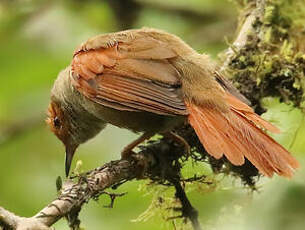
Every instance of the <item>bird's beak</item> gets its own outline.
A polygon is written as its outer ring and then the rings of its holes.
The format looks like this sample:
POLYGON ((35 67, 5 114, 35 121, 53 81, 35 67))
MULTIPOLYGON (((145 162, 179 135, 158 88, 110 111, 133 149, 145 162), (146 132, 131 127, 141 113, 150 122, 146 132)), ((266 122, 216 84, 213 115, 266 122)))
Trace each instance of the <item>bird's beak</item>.
POLYGON ((77 146, 71 145, 72 146, 68 145, 66 147, 66 152, 65 165, 65 169, 66 177, 68 177, 70 169, 74 154, 76 150, 77 146))

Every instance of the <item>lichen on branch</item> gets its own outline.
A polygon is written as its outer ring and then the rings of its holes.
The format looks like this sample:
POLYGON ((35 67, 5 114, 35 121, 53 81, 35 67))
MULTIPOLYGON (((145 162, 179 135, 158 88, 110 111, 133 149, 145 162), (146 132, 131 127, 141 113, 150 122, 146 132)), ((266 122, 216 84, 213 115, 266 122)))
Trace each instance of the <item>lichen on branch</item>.
MULTIPOLYGON (((269 96, 279 97, 282 102, 291 103, 296 107, 304 111, 305 105, 305 47, 304 43, 305 35, 305 27, 304 23, 305 17, 305 2, 300 0, 291 1, 281 0, 269 1, 265 2, 264 13, 260 16, 256 15, 255 19, 247 33, 244 46, 233 55, 228 64, 227 72, 236 86, 251 102, 257 113, 262 114, 265 110, 260 103, 261 98, 269 96)), ((253 1, 250 1, 251 6, 253 7, 253 1)))

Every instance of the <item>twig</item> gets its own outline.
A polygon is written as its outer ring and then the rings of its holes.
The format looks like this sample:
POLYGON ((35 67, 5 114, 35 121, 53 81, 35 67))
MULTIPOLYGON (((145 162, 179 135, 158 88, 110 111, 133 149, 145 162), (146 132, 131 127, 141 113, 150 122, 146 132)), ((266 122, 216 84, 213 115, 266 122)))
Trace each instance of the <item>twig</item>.
POLYGON ((248 6, 250 8, 247 10, 243 11, 244 16, 245 14, 245 19, 241 22, 240 23, 239 28, 240 28, 237 36, 233 43, 228 49, 225 54, 226 58, 223 64, 220 69, 221 72, 223 72, 227 69, 229 64, 234 56, 246 45, 249 37, 249 34, 253 33, 255 29, 253 28, 254 22, 258 19, 262 19, 263 15, 264 15, 264 11, 266 4, 265 0, 256 0, 256 2, 254 2, 248 6))
POLYGON ((0 224, 1 222, 5 223, 6 226, 10 228, 16 228, 17 226, 18 220, 19 222, 19 217, 18 217, 14 214, 8 211, 1 207, 0 208, 0 224))
POLYGON ((188 199, 186 194, 185 191, 181 185, 180 180, 175 180, 175 179, 171 181, 173 184, 176 190, 176 197, 180 200, 182 207, 182 216, 189 219, 191 222, 194 230, 200 230, 202 229, 200 223, 198 219, 198 211, 193 207, 188 199))
POLYGON ((111 162, 84 175, 85 180, 81 176, 77 182, 68 179, 64 184, 60 196, 50 204, 44 208, 34 216, 30 218, 22 218, 0 207, 0 221, 13 228, 19 230, 25 228, 21 226, 32 226, 27 229, 38 229, 37 225, 42 229, 47 229, 61 218, 69 214, 77 208, 80 209, 83 204, 87 202, 92 198, 96 197, 96 194, 99 194, 107 188, 108 188, 123 181, 129 181, 137 177, 137 176, 142 169, 143 162, 151 167, 154 161, 153 155, 143 154, 138 154, 132 158, 125 160, 120 160, 111 162))

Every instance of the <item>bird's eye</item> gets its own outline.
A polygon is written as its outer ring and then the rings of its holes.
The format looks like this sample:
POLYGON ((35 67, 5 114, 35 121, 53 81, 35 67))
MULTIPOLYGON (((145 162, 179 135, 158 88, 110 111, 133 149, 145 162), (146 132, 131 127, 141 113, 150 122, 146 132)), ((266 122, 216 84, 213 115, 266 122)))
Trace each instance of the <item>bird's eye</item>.
POLYGON ((57 128, 60 128, 61 127, 61 123, 58 117, 55 117, 53 121, 54 122, 54 126, 57 128))

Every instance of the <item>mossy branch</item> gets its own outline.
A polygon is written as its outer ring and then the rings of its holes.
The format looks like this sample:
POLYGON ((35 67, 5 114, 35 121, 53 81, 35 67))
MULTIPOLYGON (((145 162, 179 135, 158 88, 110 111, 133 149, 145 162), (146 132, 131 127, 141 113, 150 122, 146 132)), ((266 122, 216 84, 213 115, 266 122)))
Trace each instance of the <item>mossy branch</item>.
MULTIPOLYGON (((70 179, 66 180, 59 192, 58 198, 56 199, 34 216, 29 218, 20 217, 0 207, 0 220, 7 227, 18 230, 25 229, 47 229, 60 219, 64 217, 68 219, 71 229, 79 229, 79 224, 78 215, 81 207, 91 199, 96 199, 102 194, 109 194, 113 200, 116 196, 120 196, 123 194, 116 194, 105 192, 105 189, 111 188, 115 189, 120 185, 128 181, 135 179, 145 179, 149 178, 153 181, 163 183, 167 180, 170 186, 173 180, 175 187, 179 188, 179 194, 182 194, 178 185, 180 182, 180 167, 178 160, 181 156, 181 146, 177 146, 169 140, 165 138, 159 141, 154 141, 147 146, 139 153, 127 159, 113 161, 91 171, 76 176, 72 176, 70 179)), ((196 223, 195 230, 201 229, 197 216, 190 215, 190 213, 198 213, 195 210, 191 211, 192 207, 184 194, 182 202, 182 210, 188 210, 188 212, 182 212, 181 217, 185 218, 189 218, 196 223), (186 203, 187 207, 183 208, 186 203)))
POLYGON ((222 69, 231 79, 242 94, 246 96, 251 102, 256 112, 260 114, 265 111, 261 104, 261 99, 268 96, 275 97, 279 97, 282 102, 291 103, 296 107, 304 111, 305 105, 305 48, 304 44, 305 34, 305 24, 304 26, 305 17, 304 13, 305 7, 305 2, 298 0, 293 1, 279 0, 250 1, 244 12, 241 16, 240 22, 244 22, 240 27, 241 29, 239 34, 228 51, 226 57, 225 64, 222 69), (247 8, 252 9, 251 13, 247 13, 247 8))

